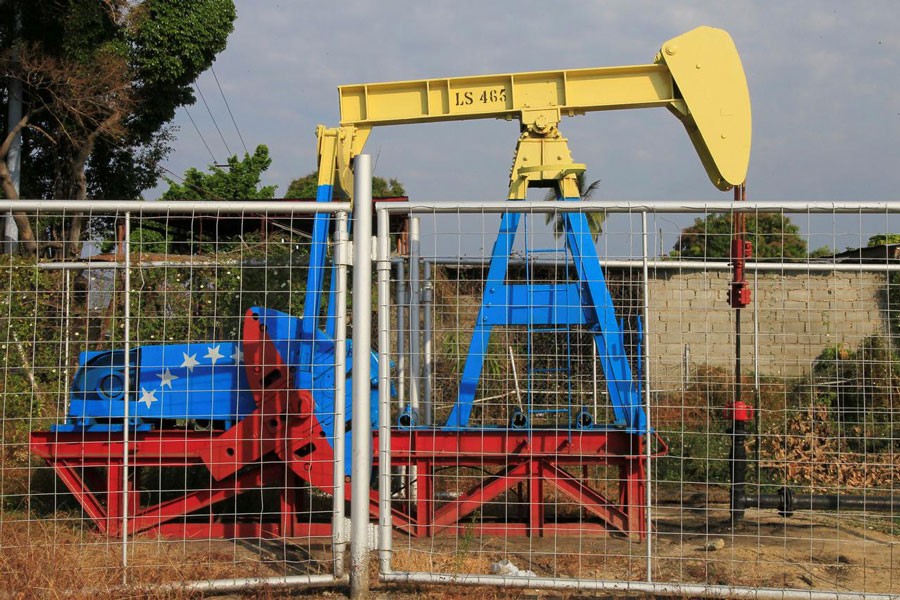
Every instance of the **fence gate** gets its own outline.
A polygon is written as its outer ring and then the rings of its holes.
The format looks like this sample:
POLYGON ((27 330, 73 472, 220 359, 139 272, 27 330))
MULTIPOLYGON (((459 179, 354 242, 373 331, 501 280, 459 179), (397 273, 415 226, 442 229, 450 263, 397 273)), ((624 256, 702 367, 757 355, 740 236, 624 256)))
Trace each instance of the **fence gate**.
POLYGON ((876 236, 898 229, 897 206, 743 202, 739 210, 732 203, 420 203, 379 206, 379 349, 382 368, 379 429, 380 573, 382 581, 397 584, 455 584, 722 597, 785 598, 890 597, 899 593, 896 547, 898 449, 897 261, 891 239, 876 236), (762 257, 744 261, 752 302, 736 311, 728 301, 734 275, 730 222, 737 209, 748 223, 780 222, 776 235, 748 237, 762 257), (563 211, 600 213, 603 232, 587 252, 576 244, 581 218, 563 217, 563 211), (411 219, 407 254, 389 250, 388 214, 411 219), (706 225, 688 230, 681 239, 682 256, 668 251, 695 219, 706 225), (837 252, 820 247, 863 249, 837 252))
POLYGON ((309 258, 324 251, 329 239, 309 236, 317 220, 332 219, 340 247, 347 241, 347 204, 278 202, 181 204, 133 202, 116 204, 16 203, 11 209, 24 212, 45 231, 55 231, 76 217, 89 222, 81 249, 42 241, 38 258, 3 255, 3 305, 2 452, 0 456, 0 579, 5 590, 116 592, 122 585, 164 592, 178 590, 217 591, 341 582, 345 532, 343 481, 349 470, 343 458, 346 386, 347 355, 346 322, 337 307, 346 306, 346 264, 327 269, 309 258))

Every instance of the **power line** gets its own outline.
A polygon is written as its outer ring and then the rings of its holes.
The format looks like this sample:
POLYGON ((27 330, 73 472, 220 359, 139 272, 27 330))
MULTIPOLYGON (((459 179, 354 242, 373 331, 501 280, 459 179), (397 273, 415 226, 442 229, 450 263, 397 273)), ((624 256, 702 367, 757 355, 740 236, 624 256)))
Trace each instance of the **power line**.
POLYGON ((196 82, 192 85, 197 92, 206 108, 209 115, 225 147, 229 157, 233 155, 215 118, 202 92, 196 82))
POLYGON ((188 110, 187 106, 182 106, 189 119, 193 125, 197 133, 210 155, 212 159, 213 164, 218 163, 209 145, 206 141, 199 128, 188 110))
POLYGON ((178 180, 187 188, 192 189, 200 194, 210 200, 226 200, 217 195, 199 186, 191 184, 183 177, 161 164, 157 167, 172 176, 172 178, 178 180))
POLYGON ((214 68, 211 65, 210 70, 215 80, 230 117, 246 154, 250 153, 243 138, 229 104, 215 72, 214 68))

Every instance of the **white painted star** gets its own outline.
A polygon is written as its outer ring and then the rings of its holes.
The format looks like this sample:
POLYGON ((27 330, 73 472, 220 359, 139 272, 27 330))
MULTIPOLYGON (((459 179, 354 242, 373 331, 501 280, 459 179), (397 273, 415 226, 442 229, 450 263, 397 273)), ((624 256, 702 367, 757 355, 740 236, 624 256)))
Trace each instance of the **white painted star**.
POLYGON ((149 409, 153 403, 158 400, 155 396, 155 390, 149 391, 142 387, 141 389, 142 395, 138 402, 144 402, 147 408, 149 409))
POLYGON ((218 345, 213 347, 208 347, 208 351, 204 358, 209 358, 214 366, 218 360, 225 357, 220 351, 221 345, 218 345))
POLYGON ((238 347, 237 347, 231 357, 237 365, 238 364, 243 361, 243 354, 240 348, 238 347))
POLYGON ((163 373, 158 373, 155 375, 161 379, 160 389, 164 388, 168 385, 171 390, 172 387, 172 382, 177 379, 179 379, 179 377, 172 374, 170 370, 167 367, 163 373))
POLYGON ((183 352, 184 360, 180 366, 188 368, 189 373, 193 371, 194 367, 200 364, 196 359, 197 354, 195 353, 189 356, 188 354, 183 352))

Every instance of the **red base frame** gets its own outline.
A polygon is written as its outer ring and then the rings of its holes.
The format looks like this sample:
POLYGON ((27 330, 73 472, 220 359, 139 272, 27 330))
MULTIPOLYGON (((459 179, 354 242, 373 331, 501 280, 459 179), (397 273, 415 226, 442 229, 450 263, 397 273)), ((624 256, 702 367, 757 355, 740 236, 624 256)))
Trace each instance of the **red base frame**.
MULTIPOLYGON (((399 430, 391 431, 392 467, 415 473, 416 491, 414 498, 395 498, 392 515, 394 527, 414 536, 432 536, 462 528, 487 535, 544 535, 590 531, 615 532, 639 539, 646 535, 644 441, 641 436, 616 431, 486 430, 471 431, 399 430), (436 484, 448 469, 458 469, 453 481, 462 482, 467 469, 480 474, 470 486, 447 499, 436 494, 436 484), (545 501, 545 493, 551 485, 580 509, 581 516, 572 523, 551 512, 558 503, 545 501), (617 497, 609 498, 589 485, 585 477, 591 467, 613 467, 616 473, 606 486, 617 490, 617 497), (514 489, 519 499, 511 514, 491 519, 489 505, 514 489), (483 517, 473 524, 470 515, 482 509, 483 517)), ((311 511, 305 492, 312 487, 331 495, 332 450, 323 442, 307 454, 273 450, 251 463, 207 464, 208 457, 219 456, 223 445, 232 446, 234 438, 226 433, 173 430, 135 433, 129 443, 128 534, 150 533, 179 538, 283 537, 331 537, 330 511, 311 511), (206 465, 209 476, 206 486, 154 503, 149 492, 141 490, 141 479, 150 468, 187 467, 206 465), (277 490, 280 504, 277 513, 242 515, 212 509, 245 492, 265 488, 277 490), (212 473, 227 473, 217 478, 212 473)), ((124 510, 124 442, 107 433, 60 433, 39 432, 31 434, 31 451, 47 460, 102 533, 121 536, 124 510)), ((371 497, 372 515, 377 514, 377 491, 371 497)), ((306 448, 308 436, 287 448, 306 448)), ((344 492, 349 499, 350 486, 344 492)))

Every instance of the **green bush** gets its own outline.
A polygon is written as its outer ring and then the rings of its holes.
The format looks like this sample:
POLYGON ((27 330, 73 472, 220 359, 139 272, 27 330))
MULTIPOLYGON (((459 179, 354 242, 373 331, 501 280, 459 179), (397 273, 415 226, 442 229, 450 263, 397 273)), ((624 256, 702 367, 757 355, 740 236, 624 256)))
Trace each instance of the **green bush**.
POLYGON ((890 338, 883 336, 869 336, 855 349, 839 346, 826 348, 817 359, 812 372, 811 404, 827 407, 840 435, 854 451, 878 452, 897 447, 898 434, 895 411, 900 405, 900 357, 892 347, 890 338))

